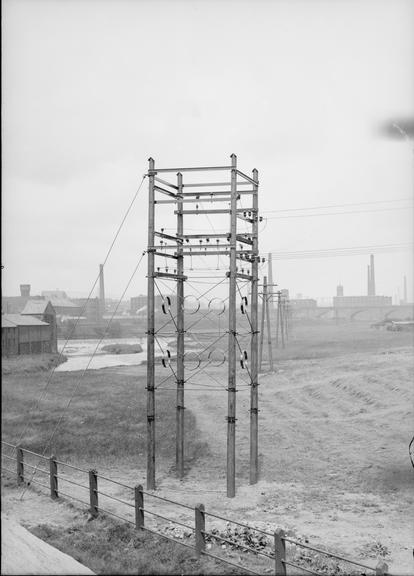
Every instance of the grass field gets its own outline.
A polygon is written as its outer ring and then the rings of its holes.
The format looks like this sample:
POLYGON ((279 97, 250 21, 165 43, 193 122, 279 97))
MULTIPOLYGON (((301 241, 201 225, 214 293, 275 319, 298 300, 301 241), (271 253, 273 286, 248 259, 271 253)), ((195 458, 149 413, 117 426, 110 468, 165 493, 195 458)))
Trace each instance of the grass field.
MULTIPOLYGON (((174 478, 175 442, 175 390, 157 392, 157 478, 160 494, 193 505, 201 501, 211 510, 233 518, 274 528, 279 525, 294 534, 304 534, 313 543, 373 563, 379 555, 386 560, 395 574, 412 574, 412 550, 411 537, 414 526, 413 470, 408 455, 408 445, 413 433, 413 336, 409 333, 376 330, 363 323, 334 324, 329 322, 293 324, 288 347, 275 351, 275 372, 260 375, 260 482, 252 487, 248 483, 249 431, 249 387, 239 388, 237 412, 237 495, 232 501, 225 497, 226 417, 227 408, 226 375, 224 368, 211 368, 197 379, 205 388, 186 392, 186 424, 187 474, 183 483, 174 478), (217 390, 217 382, 223 383, 223 390, 217 390)), ((146 414, 145 367, 125 366, 92 371, 85 376, 59 427, 52 449, 62 458, 111 470, 117 478, 136 483, 145 479, 146 414)), ((56 372, 46 398, 35 410, 32 403, 44 387, 46 373, 22 373, 5 374, 3 381, 3 438, 15 444, 27 424, 21 444, 36 451, 42 450, 78 382, 79 373, 56 372)))
MULTIPOLYGON (((146 379, 144 375, 125 374, 121 376, 113 368, 87 372, 83 377, 81 372, 56 372, 48 385, 49 374, 41 372, 23 372, 3 375, 3 411, 2 426, 3 440, 13 443, 19 442, 26 448, 38 453, 56 454, 61 458, 67 458, 80 464, 108 466, 113 463, 127 462, 136 468, 144 468, 146 461, 146 379)), ((171 430, 175 428, 175 412, 171 408, 171 399, 161 395, 157 402, 157 442, 160 465, 168 461, 168 466, 174 468, 175 440, 171 430)), ((188 438, 188 467, 197 459, 208 456, 208 445, 199 439, 194 414, 186 411, 186 434, 188 438)))

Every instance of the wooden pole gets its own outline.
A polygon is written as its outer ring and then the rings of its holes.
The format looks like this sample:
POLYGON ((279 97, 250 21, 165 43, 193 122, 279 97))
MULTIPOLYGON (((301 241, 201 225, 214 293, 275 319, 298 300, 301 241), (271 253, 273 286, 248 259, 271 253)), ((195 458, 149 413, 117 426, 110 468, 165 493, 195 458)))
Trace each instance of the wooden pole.
POLYGON ((135 525, 136 529, 140 529, 144 528, 144 502, 143 489, 142 485, 137 485, 134 490, 135 500, 135 525))
POLYGON ((269 295, 270 307, 271 311, 270 314, 272 317, 272 311, 274 307, 273 286, 273 278, 272 257, 272 253, 268 253, 268 278, 270 290, 269 295))
MULTIPOLYGON (((273 363, 272 347, 271 330, 270 318, 269 303, 269 299, 270 297, 267 292, 267 284, 266 287, 266 297, 265 301, 266 311, 267 336, 268 345, 269 367, 270 371, 272 372, 274 368, 273 363)), ((264 289, 265 291, 265 286, 264 289)))
POLYGON ((17 483, 20 484, 24 483, 24 467, 23 454, 23 450, 20 446, 16 446, 16 455, 17 477, 17 483))
POLYGON ((57 499, 58 497, 58 470, 57 466, 56 457, 55 456, 51 456, 49 460, 50 476, 50 490, 51 498, 53 499, 57 499))
POLYGON ((279 338, 281 314, 280 315, 281 309, 281 293, 279 290, 277 293, 277 312, 276 333, 276 346, 278 349, 279 345, 279 338))
MULTIPOLYGON (((264 329, 265 315, 265 303, 264 292, 262 292, 262 298, 261 319, 260 339, 259 358, 259 372, 263 371, 262 370, 263 354, 264 329)), ((264 282, 267 282, 267 277, 264 277, 264 282)))
MULTIPOLYGON (((176 312, 177 318, 177 393, 176 436, 176 471, 179 478, 183 480, 184 474, 184 306, 184 282, 183 277, 184 266, 183 247, 181 242, 177 243, 177 272, 178 276, 177 283, 177 308, 176 312)), ((182 174, 178 172, 177 177, 177 185, 178 189, 177 194, 179 198, 177 205, 177 236, 181 238, 183 234, 182 193, 183 189, 182 174)))
POLYGON ((275 561, 275 576, 286 576, 286 566, 285 562, 286 556, 285 543, 284 536, 285 538, 285 533, 283 529, 277 529, 274 533, 274 539, 275 561))
POLYGON ((195 507, 195 544, 196 554, 199 558, 205 550, 205 509, 203 504, 199 504, 199 505, 195 507))
POLYGON ((250 484, 255 484, 258 480, 258 384, 258 298, 258 260, 259 256, 258 243, 258 225, 259 221, 258 212, 258 172, 255 168, 252 172, 253 179, 256 183, 253 187, 253 196, 254 222, 252 228, 253 237, 252 239, 253 259, 251 269, 252 278, 251 283, 251 366, 250 413, 250 472, 249 476, 250 484))
POLYGON ((154 241, 155 211, 154 174, 150 172, 154 170, 154 160, 149 157, 149 188, 148 211, 148 263, 147 286, 147 489, 155 490, 155 390, 154 386, 155 380, 154 348, 155 314, 154 281, 154 241))
POLYGON ((228 424, 227 429, 227 497, 235 497, 235 433, 236 411, 236 291, 237 287, 236 266, 237 262, 236 258, 237 206, 237 155, 231 154, 231 195, 230 218, 230 259, 229 282, 229 324, 228 347, 228 413, 227 420, 228 424))
POLYGON ((90 503, 90 509, 89 511, 92 517, 96 518, 99 512, 98 507, 98 482, 97 478, 98 474, 96 470, 89 470, 89 481, 90 503))
POLYGON ((285 348, 285 323, 284 298, 282 298, 282 293, 280 293, 280 330, 281 338, 282 348, 285 348))

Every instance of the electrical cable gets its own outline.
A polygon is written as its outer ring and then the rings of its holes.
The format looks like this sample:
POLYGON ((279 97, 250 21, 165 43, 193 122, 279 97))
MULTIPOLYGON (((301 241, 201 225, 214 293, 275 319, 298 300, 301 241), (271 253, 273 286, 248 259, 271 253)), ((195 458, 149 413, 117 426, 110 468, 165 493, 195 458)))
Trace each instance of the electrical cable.
POLYGON ((399 202, 412 201, 412 197, 406 197, 406 198, 383 200, 372 201, 351 203, 324 205, 315 206, 299 208, 294 208, 271 210, 262 210, 261 213, 270 213, 289 212, 310 210, 325 209, 346 207, 355 206, 369 205, 376 204, 382 204, 395 202, 399 202))
MULTIPOLYGON (((102 266, 104 267, 107 262, 122 228, 140 191, 146 175, 144 175, 128 207, 116 232, 104 259, 102 266)), ((63 347, 59 353, 59 358, 63 356, 63 353, 66 348, 68 343, 75 332, 77 326, 84 312, 98 281, 100 277, 99 273, 95 280, 84 304, 83 308, 63 346, 63 347)), ((53 368, 37 400, 29 407, 28 414, 29 416, 33 410, 39 408, 40 404, 46 395, 50 384, 54 376, 58 364, 53 367, 53 368)), ((20 445, 29 425, 27 422, 16 443, 16 446, 20 445)))
MULTIPOLYGON (((103 335, 98 342, 93 353, 78 380, 72 392, 70 397, 59 418, 57 423, 54 428, 51 435, 44 448, 41 456, 44 457, 47 449, 51 444, 62 422, 64 417, 78 390, 84 376, 97 352, 100 345, 106 336, 113 319, 114 318, 123 299, 142 261, 146 251, 144 251, 141 256, 132 273, 120 298, 117 303, 113 313, 107 324, 103 335)), ((30 480, 24 489, 20 499, 22 499, 38 468, 40 460, 32 473, 30 480)))

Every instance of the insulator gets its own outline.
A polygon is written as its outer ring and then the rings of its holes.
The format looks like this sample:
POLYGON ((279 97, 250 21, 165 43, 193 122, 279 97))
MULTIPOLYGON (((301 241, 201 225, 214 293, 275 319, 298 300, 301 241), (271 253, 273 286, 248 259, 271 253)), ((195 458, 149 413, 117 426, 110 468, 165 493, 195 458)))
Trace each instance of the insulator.
POLYGON ((161 228, 161 232, 163 233, 164 232, 164 228, 161 228))
POLYGON ((166 296, 166 300, 169 307, 171 304, 171 300, 169 296, 166 296))
POLYGON ((186 238, 186 242, 188 243, 189 242, 189 238, 186 238))
POLYGON ((262 222, 263 221, 263 217, 261 215, 259 218, 259 222, 262 222))
POLYGON ((165 268, 165 269, 168 274, 168 267, 165 268))
POLYGON ((177 272, 176 268, 175 270, 174 268, 174 274, 178 273, 177 272))
POLYGON ((245 210, 243 213, 244 218, 245 217, 246 217, 247 212, 245 210))
POLYGON ((161 271, 160 270, 160 267, 157 267, 157 272, 161 271))
POLYGON ((196 204, 196 210, 198 210, 198 204, 196 204))
POLYGON ((251 214, 252 214, 250 210, 248 213, 249 218, 250 216, 251 218, 251 214))
POLYGON ((206 240, 209 244, 210 240, 209 237, 208 239, 207 237, 206 240))

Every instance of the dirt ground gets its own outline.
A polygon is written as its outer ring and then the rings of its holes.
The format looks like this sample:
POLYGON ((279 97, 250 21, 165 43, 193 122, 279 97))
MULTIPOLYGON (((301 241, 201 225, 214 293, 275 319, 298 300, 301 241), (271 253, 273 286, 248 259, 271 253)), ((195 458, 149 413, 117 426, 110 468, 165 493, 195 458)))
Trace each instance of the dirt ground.
MULTIPOLYGON (((413 363, 412 336, 376 331, 366 326, 350 326, 318 329, 319 346, 314 327, 297 327, 286 350, 278 354, 274 373, 263 373, 260 378, 260 481, 252 487, 248 481, 249 444, 249 386, 241 386, 237 401, 237 495, 229 500, 225 493, 226 423, 225 418, 227 409, 226 374, 221 368, 212 368, 197 375, 192 389, 188 386, 186 405, 195 414, 202 437, 209 444, 210 454, 193 464, 182 483, 170 472, 176 455, 171 454, 171 462, 159 463, 157 470, 157 494, 193 506, 202 502, 208 511, 272 530, 280 526, 293 535, 305 536, 311 544, 329 549, 374 566, 380 557, 388 563, 392 575, 413 574, 414 472, 408 454, 408 445, 413 433, 413 363)), ((131 486, 145 482, 145 467, 134 460, 129 466, 110 463, 100 472, 131 486)), ((192 512, 154 499, 151 505, 153 510, 184 522, 193 522, 192 512)), ((122 499, 132 499, 132 494, 122 487, 107 482, 104 490, 122 499)), ((107 369, 114 375, 145 373, 145 367, 126 366, 107 369)), ((87 500, 85 493, 72 485, 71 493, 87 500)), ((171 398, 171 408, 176 404, 174 390, 164 390, 171 398)), ((113 503, 105 500, 101 505, 115 511, 113 503)), ((24 501, 35 498, 34 492, 26 491, 24 501)), ((159 527, 166 524, 153 518, 148 521, 159 527)), ((241 384, 248 383, 245 374, 239 373, 241 384)), ((210 520, 207 529, 220 524, 217 520, 210 520)), ((125 507, 121 514, 133 514, 125 507)), ((81 479, 80 473, 70 477, 81 479)))

